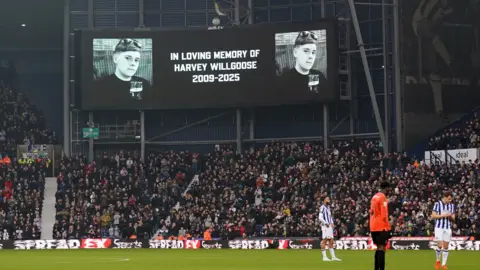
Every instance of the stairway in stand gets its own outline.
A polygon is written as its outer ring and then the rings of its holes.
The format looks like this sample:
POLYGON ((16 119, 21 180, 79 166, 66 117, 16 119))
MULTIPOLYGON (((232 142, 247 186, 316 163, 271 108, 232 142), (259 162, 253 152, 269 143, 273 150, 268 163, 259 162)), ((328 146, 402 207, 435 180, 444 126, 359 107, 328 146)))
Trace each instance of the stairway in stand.
POLYGON ((55 200, 56 202, 55 196, 57 189, 57 179, 53 177, 47 177, 45 181, 44 197, 41 220, 41 238, 46 240, 53 239, 53 228, 55 221, 55 216, 56 212, 55 205, 55 200))

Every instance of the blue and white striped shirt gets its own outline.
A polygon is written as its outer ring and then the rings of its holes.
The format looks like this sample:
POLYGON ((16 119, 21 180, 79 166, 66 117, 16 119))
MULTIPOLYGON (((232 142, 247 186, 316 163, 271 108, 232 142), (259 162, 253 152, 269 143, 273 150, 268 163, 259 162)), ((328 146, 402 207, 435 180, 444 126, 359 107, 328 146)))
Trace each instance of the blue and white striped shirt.
MULTIPOLYGON (((439 200, 439 201, 435 203, 433 210, 435 212, 440 215, 445 214, 454 214, 455 212, 455 207, 453 203, 445 204, 443 201, 439 200)), ((441 218, 435 220, 435 228, 446 229, 450 229, 452 228, 452 224, 449 218, 441 218)))
POLYGON ((322 223, 322 227, 323 226, 327 224, 333 224, 333 217, 329 206, 323 204, 320 209, 319 218, 322 223))

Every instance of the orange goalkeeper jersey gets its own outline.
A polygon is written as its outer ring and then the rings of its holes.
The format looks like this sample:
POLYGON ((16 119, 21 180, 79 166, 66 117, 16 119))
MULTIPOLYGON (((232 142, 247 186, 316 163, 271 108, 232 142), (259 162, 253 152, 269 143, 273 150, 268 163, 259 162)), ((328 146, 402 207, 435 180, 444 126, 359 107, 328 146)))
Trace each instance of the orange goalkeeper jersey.
POLYGON ((371 201, 370 212, 370 231, 373 232, 384 231, 388 231, 391 229, 388 218, 388 201, 384 193, 379 192, 373 196, 371 201))

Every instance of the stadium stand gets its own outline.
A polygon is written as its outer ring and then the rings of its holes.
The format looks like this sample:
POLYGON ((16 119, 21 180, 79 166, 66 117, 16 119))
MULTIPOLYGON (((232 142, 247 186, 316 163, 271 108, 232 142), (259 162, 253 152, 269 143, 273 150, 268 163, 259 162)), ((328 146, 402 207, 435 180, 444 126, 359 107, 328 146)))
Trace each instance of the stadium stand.
POLYGON ((8 86, 0 82, 0 104, 1 108, 0 135, 0 139, 3 143, 2 144, 10 151, 12 156, 13 156, 16 150, 13 146, 17 144, 56 144, 57 142, 55 132, 48 128, 46 126, 45 120, 42 114, 35 106, 31 105, 27 97, 22 93, 14 90, 8 86))
POLYGON ((161 220, 168 216, 170 212, 182 199, 182 194, 198 167, 197 154, 185 152, 176 153, 172 152, 150 154, 144 163, 135 154, 122 151, 112 156, 106 154, 97 157, 97 161, 88 165, 84 157, 64 158, 60 164, 61 171, 57 179, 58 189, 56 196, 56 222, 53 229, 53 236, 57 239, 63 239, 89 237, 129 237, 134 235, 140 239, 149 238, 159 225, 161 220))
MULTIPOLYGON (((326 152, 319 146, 308 144, 274 144, 255 152, 241 160, 229 162, 222 161, 232 153, 228 151, 216 156, 212 170, 203 173, 199 185, 192 190, 193 198, 185 205, 188 210, 199 208, 204 227, 208 227, 211 219, 217 231, 226 236, 230 227, 240 235, 295 236, 314 236, 319 234, 317 220, 320 198, 330 195, 334 202, 334 212, 339 213, 336 224, 341 224, 337 229, 338 236, 368 236, 368 203, 377 181, 387 178, 395 187, 395 192, 391 198, 394 233, 398 235, 428 236, 432 234, 432 227, 428 220, 434 201, 444 189, 448 187, 453 189, 460 204, 459 219, 456 233, 463 235, 472 234, 478 224, 479 191, 477 178, 468 171, 473 167, 456 167, 453 172, 445 171, 446 167, 430 167, 409 159, 406 155, 393 154, 383 157, 377 143, 369 142, 339 144, 326 152), (202 213, 202 209, 212 209, 213 202, 217 202, 213 211, 202 213)), ((198 226, 191 229, 194 234, 198 234, 198 226)))
POLYGON ((472 111, 446 127, 441 129, 409 151, 409 155, 424 159, 424 151, 448 150, 455 149, 462 149, 475 148, 479 146, 480 126, 480 113, 479 115, 480 108, 474 108, 472 111))
POLYGON ((56 143, 55 133, 45 127, 45 121, 39 111, 29 103, 28 99, 21 93, 0 82, 0 143, 2 147, 0 153, 0 229, 1 239, 39 239, 41 231, 41 218, 43 199, 43 191, 48 168, 52 165, 48 158, 16 156, 16 144, 33 144, 56 143))
POLYGON ((442 163, 457 164, 467 163, 471 165, 478 162, 480 156, 480 152, 478 151, 480 143, 480 121, 479 108, 476 108, 455 122, 445 128, 441 129, 432 136, 421 143, 409 151, 409 155, 425 161, 428 164, 432 163, 438 165, 442 163))
POLYGON ((452 149, 473 148, 477 148, 480 144, 480 116, 477 111, 474 111, 470 117, 462 119, 454 125, 444 130, 440 133, 430 139, 427 146, 427 150, 439 150, 452 149))
POLYGON ((474 235, 479 233, 480 191, 476 164, 431 166, 409 158, 406 154, 395 153, 383 155, 378 142, 364 141, 351 142, 338 142, 328 150, 315 143, 271 143, 262 148, 239 155, 230 147, 226 146, 202 156, 169 153, 151 155, 143 170, 141 164, 127 153, 121 153, 113 157, 104 157, 101 163, 87 165, 79 159, 64 160, 59 182, 57 213, 58 224, 54 229, 56 238, 99 237, 155 237, 159 239, 195 237, 230 239, 245 236, 315 236, 319 235, 318 216, 320 199, 327 195, 332 197, 337 226, 336 236, 368 236, 368 202, 378 181, 388 179, 394 186, 394 192, 391 197, 391 216, 394 234, 400 236, 431 236, 433 232, 429 217, 434 202, 446 188, 453 190, 459 209, 454 235, 474 235), (186 186, 175 165, 184 164, 188 167, 194 163, 201 165, 198 181, 182 196, 186 186))
MULTIPOLYGON (((435 199, 447 188, 453 190, 459 207, 458 217, 454 230, 455 235, 480 235, 480 192, 477 160, 467 163, 431 165, 398 153, 383 155, 378 142, 362 141, 336 142, 328 150, 316 143, 271 143, 261 148, 250 150, 240 155, 227 145, 206 155, 183 152, 151 153, 144 163, 135 152, 120 152, 110 156, 105 153, 90 164, 81 156, 62 159, 57 179, 56 208, 56 220, 52 232, 56 239, 91 237, 179 238, 196 237, 232 238, 246 236, 315 236, 319 234, 317 218, 320 198, 330 194, 334 202, 334 212, 343 214, 337 217, 336 236, 368 236, 367 211, 368 199, 379 180, 388 179, 395 187, 391 200, 394 234, 400 236, 432 236, 432 226, 428 217, 435 199), (190 183, 196 173, 199 181, 190 183)), ((40 239, 41 219, 46 170, 51 160, 15 157, 15 145, 20 144, 56 144, 55 133, 46 128, 42 114, 20 93, 2 84, 0 88, 0 109, 1 172, 0 229, 3 239, 40 239)), ((474 148, 478 146, 480 121, 479 115, 473 112, 472 117, 465 118, 428 141, 427 150, 474 148)))
MULTIPOLYGON (((387 178, 396 188, 391 200, 395 236, 431 236, 432 228, 428 218, 435 198, 446 188, 452 189, 460 205, 454 235, 479 235, 480 193, 477 161, 469 163, 430 165, 398 153, 383 155, 378 142, 364 141, 336 142, 329 150, 316 143, 271 143, 261 148, 251 149, 240 155, 227 145, 206 155, 183 152, 151 153, 143 163, 136 152, 120 152, 110 156, 105 153, 90 164, 81 156, 62 159, 57 179, 56 208, 56 221, 52 231, 56 239, 95 237, 180 238, 190 236, 197 237, 232 238, 243 236, 315 236, 319 234, 317 219, 320 198, 329 194, 333 199, 335 212, 343 212, 337 219, 337 236, 362 236, 368 234, 367 217, 368 200, 377 181, 387 178), (198 182, 189 183, 197 173, 198 182)), ((41 230, 41 214, 46 171, 51 162, 47 159, 29 159, 15 156, 15 145, 20 144, 56 143, 55 133, 45 127, 45 120, 22 94, 3 85, 0 89, 2 156, 0 231, 4 239, 39 239, 41 230)), ((479 139, 478 129, 480 124, 478 114, 473 116, 430 140, 428 149, 452 149, 466 147, 477 147, 479 139)))

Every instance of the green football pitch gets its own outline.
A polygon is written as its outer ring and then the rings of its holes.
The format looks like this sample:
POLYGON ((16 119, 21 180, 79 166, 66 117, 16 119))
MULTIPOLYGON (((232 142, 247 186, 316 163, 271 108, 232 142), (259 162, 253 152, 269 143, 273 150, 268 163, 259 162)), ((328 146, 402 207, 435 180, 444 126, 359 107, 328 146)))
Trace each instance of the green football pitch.
MULTIPOLYGON (((357 270, 371 270, 373 266, 373 251, 338 251, 336 255, 344 261, 338 262, 322 262, 320 250, 147 250, 137 249, 133 250, 33 250, 26 251, 16 250, 0 250, 0 270, 53 270, 58 269, 81 270, 93 270, 97 269, 108 270, 151 270, 168 269, 211 270, 264 269, 287 270, 299 269, 346 270, 352 269, 357 270)), ((387 256, 387 270, 417 270, 434 269, 434 261, 435 253, 431 251, 388 251, 387 256)), ((448 266, 450 270, 480 269, 479 252, 459 251, 452 251, 450 255, 448 266)))

